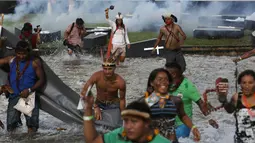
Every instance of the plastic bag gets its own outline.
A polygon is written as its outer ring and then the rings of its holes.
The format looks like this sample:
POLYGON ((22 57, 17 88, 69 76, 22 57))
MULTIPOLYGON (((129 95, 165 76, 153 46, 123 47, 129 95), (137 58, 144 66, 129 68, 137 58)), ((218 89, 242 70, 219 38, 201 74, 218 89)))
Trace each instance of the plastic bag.
POLYGON ((31 117, 32 116, 32 112, 35 106, 35 92, 31 93, 27 98, 20 98, 18 102, 14 107, 14 108, 23 113, 26 115, 31 117))
MULTIPOLYGON (((82 95, 81 97, 78 104, 77 109, 77 110, 81 110, 85 109, 85 106, 82 95)), ((90 96, 88 95, 93 96, 91 91, 92 87, 91 84, 88 88, 85 96, 90 96)))

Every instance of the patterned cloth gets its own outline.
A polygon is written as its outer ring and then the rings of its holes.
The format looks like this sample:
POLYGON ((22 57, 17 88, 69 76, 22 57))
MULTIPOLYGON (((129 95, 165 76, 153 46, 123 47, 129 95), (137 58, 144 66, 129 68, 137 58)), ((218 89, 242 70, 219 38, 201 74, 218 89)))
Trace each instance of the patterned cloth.
POLYGON ((152 128, 156 128, 160 130, 160 134, 166 137, 169 135, 174 134, 175 132, 175 126, 174 124, 175 120, 171 119, 173 120, 169 120, 169 118, 158 118, 160 119, 153 120, 152 123, 152 128))

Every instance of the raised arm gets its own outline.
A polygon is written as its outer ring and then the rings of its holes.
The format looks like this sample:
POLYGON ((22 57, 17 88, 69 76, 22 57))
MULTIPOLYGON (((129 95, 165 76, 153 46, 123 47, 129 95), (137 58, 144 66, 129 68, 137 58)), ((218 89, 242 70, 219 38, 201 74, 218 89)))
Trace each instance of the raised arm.
POLYGON ((40 34, 40 28, 38 28, 36 34, 36 42, 38 45, 41 41, 40 34))
POLYGON ((114 29, 111 30, 117 29, 113 26, 115 26, 115 23, 113 21, 109 19, 109 9, 108 7, 105 11, 105 15, 107 23, 114 29))
POLYGON ((238 58, 233 59, 234 62, 238 62, 244 59, 246 59, 250 57, 255 55, 255 49, 251 50, 245 53, 238 58))
POLYGON ((109 8, 105 9, 105 15, 106 19, 109 19, 109 8))

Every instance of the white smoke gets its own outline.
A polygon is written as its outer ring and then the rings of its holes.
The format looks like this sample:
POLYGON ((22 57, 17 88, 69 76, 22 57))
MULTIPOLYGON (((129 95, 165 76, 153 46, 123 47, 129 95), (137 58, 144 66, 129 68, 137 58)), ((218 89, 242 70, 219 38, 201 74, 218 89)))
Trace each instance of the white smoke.
POLYGON ((255 12, 250 15, 246 17, 246 20, 250 20, 255 21, 255 12))
MULTIPOLYGON (((223 4, 219 2, 212 2, 206 6, 202 6, 198 9, 193 9, 192 15, 188 12, 184 11, 188 6, 189 0, 170 1, 165 1, 164 8, 160 8, 154 3, 146 0, 142 1, 126 0, 109 1, 93 0, 74 1, 76 5, 73 7, 69 7, 69 2, 74 0, 49 0, 52 2, 50 8, 49 1, 45 0, 30 0, 29 3, 23 3, 19 5, 15 8, 16 13, 11 15, 7 15, 5 18, 11 21, 17 21, 21 19, 31 11, 42 12, 30 21, 34 25, 39 25, 45 30, 64 30, 70 24, 75 21, 76 17, 80 17, 84 19, 85 23, 106 23, 105 19, 104 10, 111 5, 115 6, 114 10, 110 11, 109 16, 113 21, 115 16, 120 11, 124 16, 127 14, 132 14, 132 18, 124 18, 124 21, 130 31, 140 31, 144 29, 149 29, 152 27, 159 28, 159 26, 164 24, 161 15, 165 13, 171 13, 178 17, 178 23, 182 26, 184 30, 191 30, 198 26, 198 22, 197 17, 203 15, 215 15, 219 14, 222 10, 228 6, 228 4, 223 4), (73 8, 71 12, 67 12, 69 8, 73 8), (186 14, 182 13, 186 12, 186 14)), ((16 23, 21 27, 19 22, 16 23)))

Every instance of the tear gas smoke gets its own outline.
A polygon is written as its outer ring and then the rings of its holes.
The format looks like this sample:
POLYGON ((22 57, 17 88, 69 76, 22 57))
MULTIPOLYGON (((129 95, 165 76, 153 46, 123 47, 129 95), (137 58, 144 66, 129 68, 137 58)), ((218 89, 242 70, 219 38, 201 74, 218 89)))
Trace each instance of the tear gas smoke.
MULTIPOLYGON (((188 31, 192 30, 199 25, 198 22, 198 17, 202 15, 213 15, 222 14, 222 10, 223 11, 231 6, 233 7, 233 3, 231 2, 226 3, 222 2, 211 2, 205 5, 195 6, 193 9, 190 3, 192 3, 188 0, 170 1, 166 1, 160 6, 156 3, 149 1, 143 0, 145 1, 121 0, 116 1, 86 0, 81 1, 67 0, 29 0, 28 4, 26 1, 19 4, 15 9, 15 13, 4 17, 10 21, 17 21, 20 19, 24 18, 24 16, 30 13, 40 13, 30 21, 34 25, 40 24, 45 30, 57 31, 55 30, 63 30, 70 24, 75 21, 76 17, 82 17, 86 23, 106 23, 105 19, 104 10, 111 5, 115 6, 114 10, 110 11, 109 16, 113 21, 115 16, 119 11, 125 16, 124 21, 130 31, 141 31, 145 29, 156 29, 158 32, 159 26, 164 24, 162 18, 161 20, 161 15, 165 13, 171 13, 177 16, 178 20, 178 24, 180 24, 184 30, 184 31, 188 31), (132 14, 128 18, 127 14, 132 14)), ((245 13, 245 11, 252 11, 244 8, 240 13, 245 13)), ((21 27, 21 23, 17 22, 18 27, 21 27)), ((249 18, 255 19, 255 16, 250 16, 249 18)), ((247 13, 245 14, 250 15, 251 13, 247 13)))

